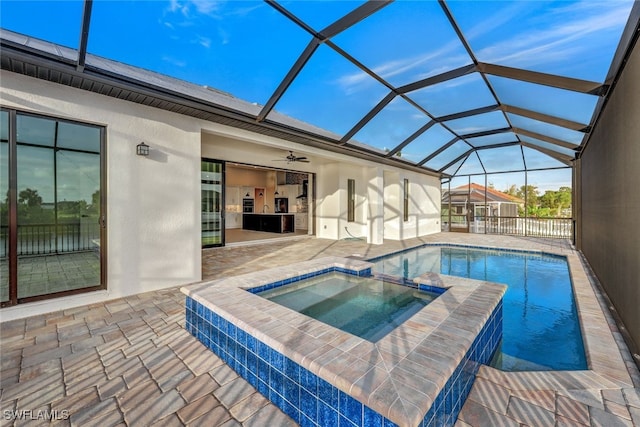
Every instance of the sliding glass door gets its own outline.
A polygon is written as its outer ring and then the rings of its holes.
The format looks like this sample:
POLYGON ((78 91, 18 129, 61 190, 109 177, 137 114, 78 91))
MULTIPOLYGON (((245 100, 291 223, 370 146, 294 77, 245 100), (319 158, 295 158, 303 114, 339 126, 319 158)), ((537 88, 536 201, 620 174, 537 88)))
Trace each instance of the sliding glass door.
POLYGON ((2 111, 2 148, 0 155, 2 166, 2 194, 7 196, 1 207, 0 220, 2 227, 2 303, 6 305, 104 288, 103 251, 104 220, 102 203, 103 173, 103 127, 95 126, 13 111, 2 111))
POLYGON ((5 305, 10 302, 9 291, 10 266, 8 253, 9 247, 9 208, 8 204, 9 194, 9 115, 8 111, 0 111, 0 304, 5 305))
POLYGON ((202 247, 209 247, 220 246, 224 244, 224 219, 223 215, 224 209, 224 162, 208 159, 202 159, 201 164, 201 219, 202 247))

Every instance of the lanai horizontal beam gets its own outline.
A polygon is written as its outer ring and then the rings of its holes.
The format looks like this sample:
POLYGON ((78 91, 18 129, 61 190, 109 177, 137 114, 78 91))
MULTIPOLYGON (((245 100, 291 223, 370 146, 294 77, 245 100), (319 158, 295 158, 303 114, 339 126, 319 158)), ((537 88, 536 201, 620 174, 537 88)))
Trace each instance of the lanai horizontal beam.
POLYGON ((532 83, 573 91, 593 95, 600 96, 606 94, 606 87, 600 83, 590 81, 571 78, 550 74, 538 72, 498 65, 479 62, 477 66, 478 70, 482 73, 532 83))
POLYGON ((541 113, 510 105, 502 105, 500 108, 505 112, 529 118, 551 124, 577 131, 587 133, 590 131, 590 126, 585 124, 541 113))

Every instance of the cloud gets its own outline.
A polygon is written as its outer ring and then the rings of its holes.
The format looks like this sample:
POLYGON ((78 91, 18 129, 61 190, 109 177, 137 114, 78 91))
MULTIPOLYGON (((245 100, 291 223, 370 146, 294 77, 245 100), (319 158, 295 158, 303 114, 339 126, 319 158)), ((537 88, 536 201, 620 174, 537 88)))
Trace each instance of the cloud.
POLYGON ((190 2, 195 8, 198 13, 208 15, 215 15, 219 10, 223 2, 219 1, 209 0, 190 0, 190 2))
POLYGON ((512 21, 521 14, 522 11, 530 10, 530 3, 523 1, 518 1, 513 3, 508 7, 498 9, 498 12, 490 16, 489 19, 484 19, 465 33, 466 38, 469 42, 485 34, 489 33, 493 30, 500 27, 505 24, 512 21))
POLYGON ((203 36, 197 35, 195 39, 191 41, 193 42, 192 43, 201 45, 205 48, 210 48, 211 44, 211 39, 203 36))
MULTIPOLYGON (((420 70, 419 74, 408 80, 415 81, 437 74, 442 71, 450 70, 466 63, 471 63, 471 60, 466 56, 451 54, 461 47, 457 39, 444 45, 437 50, 404 58, 395 59, 376 65, 371 70, 387 81, 392 78, 415 70, 420 70)), ((341 86, 346 93, 352 93, 365 88, 374 81, 364 72, 359 70, 355 72, 343 75, 337 79, 337 84, 341 86)))
POLYGON ((221 44, 225 45, 229 43, 230 38, 230 34, 224 29, 222 27, 218 27, 218 35, 221 42, 221 44))
POLYGON ((592 48, 592 43, 576 43, 577 41, 586 40, 603 32, 621 28, 628 18, 628 4, 620 2, 597 3, 593 2, 582 2, 569 7, 565 6, 548 11, 534 19, 531 25, 546 26, 542 29, 531 31, 525 28, 525 33, 505 41, 497 42, 477 52, 477 56, 486 62, 502 63, 509 62, 510 65, 521 66, 553 62, 553 61, 573 57, 592 48))
POLYGON ((186 66, 187 65, 186 61, 177 59, 173 57, 166 55, 162 56, 162 60, 166 62, 181 68, 186 66))
POLYGON ((216 19, 222 19, 226 13, 226 15, 237 15, 244 16, 262 5, 247 7, 237 7, 232 8, 227 12, 224 11, 227 0, 170 0, 169 5, 166 10, 171 13, 178 13, 178 12, 188 19, 193 19, 199 16, 204 16, 216 19))

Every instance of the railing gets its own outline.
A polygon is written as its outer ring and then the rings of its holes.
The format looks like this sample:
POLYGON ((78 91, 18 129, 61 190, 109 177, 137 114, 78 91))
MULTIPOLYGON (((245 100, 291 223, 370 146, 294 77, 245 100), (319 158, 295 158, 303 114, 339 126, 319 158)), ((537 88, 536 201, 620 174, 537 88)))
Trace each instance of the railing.
MULTIPOLYGON (((17 255, 44 255, 95 250, 97 242, 100 236, 100 230, 97 221, 64 224, 40 224, 18 225, 17 255)), ((2 225, 0 229, 0 257, 7 257, 9 239, 8 232, 8 226, 2 225)))
MULTIPOLYGON (((553 217, 540 218, 530 217, 526 218, 520 217, 497 217, 493 216, 488 218, 480 217, 473 218, 469 224, 469 232, 474 233, 479 233, 512 235, 538 237, 553 238, 572 238, 573 234, 573 219, 553 217)), ((466 228, 467 224, 467 217, 459 215, 451 215, 451 225, 448 224, 449 218, 447 215, 441 217, 443 231, 457 231, 455 229, 466 228)))

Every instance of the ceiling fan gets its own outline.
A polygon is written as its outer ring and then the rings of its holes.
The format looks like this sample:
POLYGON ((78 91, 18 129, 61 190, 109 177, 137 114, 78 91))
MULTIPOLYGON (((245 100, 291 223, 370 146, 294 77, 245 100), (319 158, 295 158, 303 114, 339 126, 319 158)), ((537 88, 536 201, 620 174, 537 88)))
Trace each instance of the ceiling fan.
POLYGON ((278 159, 273 161, 286 161, 287 163, 298 162, 308 163, 311 161, 306 158, 308 157, 298 156, 294 155, 292 151, 289 151, 289 154, 283 159, 278 159))

